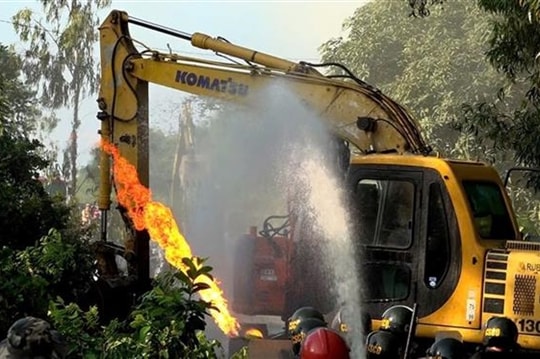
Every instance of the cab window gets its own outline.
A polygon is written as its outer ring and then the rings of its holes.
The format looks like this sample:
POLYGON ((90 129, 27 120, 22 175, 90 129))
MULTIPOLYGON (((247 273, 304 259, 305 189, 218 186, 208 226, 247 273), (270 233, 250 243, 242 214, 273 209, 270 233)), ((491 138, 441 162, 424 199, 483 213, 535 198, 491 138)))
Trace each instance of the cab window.
POLYGON ((450 238, 446 212, 443 199, 443 193, 440 184, 436 183, 432 183, 429 187, 428 214, 427 229, 427 236, 425 258, 425 270, 424 281, 428 288, 438 288, 450 264, 450 238))
POLYGON ((510 217, 500 188, 497 184, 490 182, 468 181, 464 181, 463 184, 474 219, 475 226, 478 234, 483 238, 490 239, 511 239, 516 237, 514 231, 510 217))
POLYGON ((370 246, 404 248, 408 247, 412 240, 412 234, 414 211, 414 201, 415 187, 413 183, 405 180, 384 180, 362 179, 356 186, 354 201, 354 214, 356 230, 362 244, 370 246))
POLYGON ((366 288, 366 292, 364 293, 367 297, 366 299, 371 301, 384 300, 402 300, 408 297, 410 287, 411 275, 410 270, 406 265, 391 263, 369 263, 364 265, 363 270, 365 274, 366 288))

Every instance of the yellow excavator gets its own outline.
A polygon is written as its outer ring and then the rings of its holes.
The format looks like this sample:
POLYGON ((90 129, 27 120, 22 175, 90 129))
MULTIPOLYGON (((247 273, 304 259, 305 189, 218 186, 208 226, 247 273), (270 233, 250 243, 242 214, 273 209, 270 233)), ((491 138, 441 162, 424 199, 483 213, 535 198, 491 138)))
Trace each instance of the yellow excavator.
MULTIPOLYGON (((192 94, 211 97, 251 107, 262 90, 275 83, 284 83, 308 109, 324 120, 331 131, 347 151, 342 157, 347 159, 345 180, 355 229, 354 241, 360 250, 360 272, 349 274, 361 277, 364 284, 362 307, 370 313, 376 325, 383 311, 394 304, 417 305, 418 320, 415 334, 416 338, 434 338, 442 332, 456 332, 468 343, 482 343, 484 325, 491 316, 506 316, 514 320, 519 330, 519 343, 525 348, 540 350, 540 243, 527 242, 522 239, 511 203, 499 175, 493 167, 482 163, 439 158, 424 141, 418 125, 404 108, 377 89, 356 77, 341 64, 313 64, 286 60, 199 33, 189 34, 133 17, 122 11, 112 11, 100 27, 101 79, 98 103, 101 138, 116 145, 121 155, 134 166, 143 185, 149 186, 148 106, 148 84, 152 83, 192 94), (207 49, 238 61, 233 63, 214 61, 158 51, 144 47, 139 50, 129 32, 131 24, 189 41, 196 48, 207 49), (343 76, 326 76, 317 69, 324 67, 339 67, 343 76)), ((123 253, 131 268, 130 285, 134 291, 146 289, 149 282, 148 233, 131 228, 123 253)), ((98 203, 102 213, 102 245, 104 258, 120 251, 107 240, 106 224, 114 178, 110 177, 110 157, 104 151, 101 161, 101 179, 98 203)), ((285 319, 298 302, 298 296, 309 299, 309 293, 299 292, 298 279, 286 278, 281 282, 285 300, 278 301, 285 319)), ((112 266, 103 265, 100 271, 112 294, 118 288, 112 283, 117 273, 112 266)), ((276 273, 259 266, 261 273, 276 273)), ((255 305, 253 297, 243 302, 255 305)), ((261 311, 272 306, 258 305, 261 311)), ((251 239, 258 240, 255 230, 251 239)))

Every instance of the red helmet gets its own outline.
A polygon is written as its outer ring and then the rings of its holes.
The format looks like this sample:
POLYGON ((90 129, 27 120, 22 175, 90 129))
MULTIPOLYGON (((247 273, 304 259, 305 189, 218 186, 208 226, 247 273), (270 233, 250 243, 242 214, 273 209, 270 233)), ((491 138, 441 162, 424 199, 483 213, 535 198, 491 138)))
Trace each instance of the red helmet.
POLYGON ((330 329, 321 327, 310 331, 304 340, 300 352, 300 359, 350 359, 349 350, 345 341, 338 333, 330 329))

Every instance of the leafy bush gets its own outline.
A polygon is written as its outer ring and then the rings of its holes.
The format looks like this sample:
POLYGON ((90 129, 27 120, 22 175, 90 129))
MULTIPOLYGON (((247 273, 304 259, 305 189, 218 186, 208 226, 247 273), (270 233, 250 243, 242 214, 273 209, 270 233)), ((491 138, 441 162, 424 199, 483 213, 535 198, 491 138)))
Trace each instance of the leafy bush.
POLYGON ((230 359, 247 359, 248 357, 248 352, 247 347, 242 347, 241 349, 232 355, 230 359))
POLYGON ((42 237, 35 246, 31 246, 21 250, 4 247, 0 249, 0 300, 0 315, 3 319, 0 323, 0 333, 6 333, 9 327, 15 320, 27 315, 42 317, 46 316, 50 300, 60 297, 67 302, 83 302, 93 281, 91 277, 93 272, 93 256, 88 246, 86 233, 81 230, 65 230, 61 232, 51 229, 47 236, 42 237))
POLYGON ((4 334, 15 320, 27 315, 42 316, 46 314, 48 301, 47 296, 47 281, 43 278, 33 273, 26 265, 18 260, 20 253, 9 248, 5 247, 0 250, 0 276, 2 279, 0 282, 0 316, 3 320, 0 323, 0 332, 4 334))
MULTIPOLYGON (((88 311, 84 312, 77 304, 73 303, 65 304, 61 298, 57 298, 56 302, 51 302, 49 316, 56 329, 64 335, 68 346, 67 350, 69 358, 98 358, 104 347, 104 341, 109 332, 105 333, 99 321, 99 314, 96 307, 91 307, 88 311)), ((108 330, 114 329, 117 322, 111 322, 108 326, 108 330)))
POLYGON ((99 326, 97 309, 93 307, 85 312, 75 304, 66 305, 61 301, 57 301, 51 305, 49 316, 54 327, 61 332, 66 334, 69 348, 68 358, 194 358, 217 358, 221 350, 219 342, 207 339, 204 333, 205 325, 205 317, 212 304, 198 298, 198 292, 207 288, 196 281, 199 276, 210 276, 211 267, 195 264, 204 262, 196 257, 195 261, 184 259, 184 263, 189 269, 186 273, 175 271, 162 273, 156 278, 152 289, 143 295, 127 320, 123 322, 113 321, 105 327, 99 326))
POLYGON ((0 224, 2 228, 2 235, 0 239, 0 246, 4 245, 14 249, 22 250, 29 246, 33 246, 42 236, 46 235, 50 228, 64 229, 67 225, 70 213, 69 208, 58 198, 53 198, 49 196, 38 179, 38 172, 45 169, 48 163, 39 152, 42 146, 38 141, 24 138, 19 138, 0 133, 0 203, 2 203, 2 211, 0 211, 0 224))

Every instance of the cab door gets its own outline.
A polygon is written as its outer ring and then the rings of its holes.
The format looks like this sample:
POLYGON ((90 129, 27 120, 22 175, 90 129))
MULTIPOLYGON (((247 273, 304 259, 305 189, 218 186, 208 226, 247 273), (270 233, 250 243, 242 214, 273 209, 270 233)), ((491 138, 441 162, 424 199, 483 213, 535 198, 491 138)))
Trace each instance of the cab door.
POLYGON ((403 166, 362 165, 351 168, 349 179, 350 201, 360 272, 360 276, 363 280, 363 293, 364 306, 373 317, 379 317, 388 307, 399 304, 410 306, 418 302, 418 316, 424 316, 436 310, 449 298, 456 286, 460 271, 460 239, 455 213, 443 180, 436 170, 403 166))
POLYGON ((390 306, 398 304, 412 306, 416 300, 416 285, 420 278, 419 264, 420 240, 423 229, 421 225, 423 217, 422 209, 423 181, 423 171, 414 168, 402 166, 368 166, 351 166, 349 174, 351 216, 353 224, 354 238, 358 255, 360 275, 363 281, 362 295, 366 308, 373 317, 378 317, 390 306))

